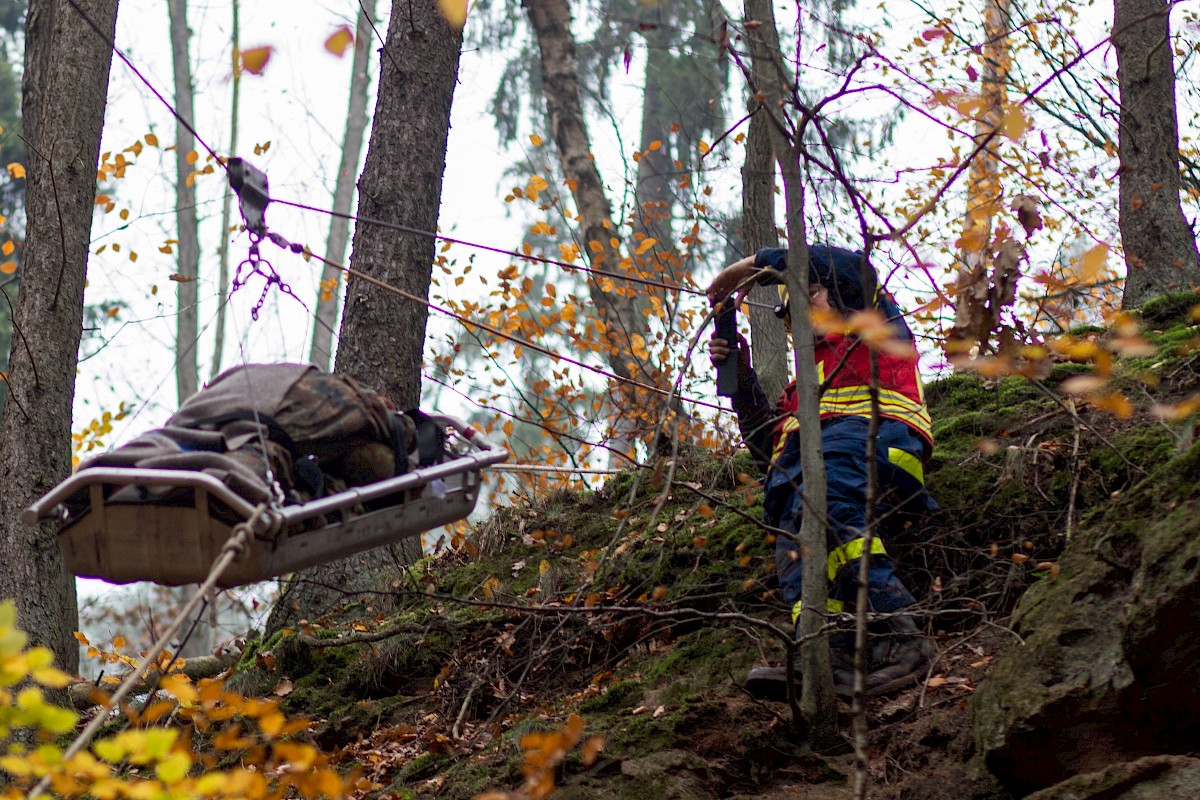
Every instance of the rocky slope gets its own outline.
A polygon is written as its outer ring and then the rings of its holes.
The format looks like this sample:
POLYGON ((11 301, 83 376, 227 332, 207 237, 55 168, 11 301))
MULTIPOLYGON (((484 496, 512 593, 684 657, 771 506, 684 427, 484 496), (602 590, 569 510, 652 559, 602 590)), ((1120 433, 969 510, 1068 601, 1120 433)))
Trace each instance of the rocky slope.
MULTIPOLYGON (((743 457, 688 452, 652 472, 615 477, 600 492, 556 493, 529 506, 501 511, 462 548, 418 564, 393 582, 393 592, 251 646, 236 677, 243 689, 280 694, 290 710, 316 718, 315 737, 366 776, 363 794, 393 798, 471 798, 489 792, 570 798, 838 798, 849 796, 849 746, 818 756, 807 754, 785 705, 755 703, 739 687, 748 666, 782 660, 786 617, 774 593, 772 558, 758 525, 756 476, 743 457)), ((1096 800, 1200 796, 1200 761, 1191 758, 1200 693, 1197 688, 1200 551, 1200 448, 1191 445, 1191 421, 1164 423, 1147 412, 1151 404, 1178 401, 1197 387, 1200 334, 1190 323, 1195 296, 1167 299, 1147 309, 1147 337, 1157 350, 1118 359, 1116 384, 1137 408, 1126 420, 1080 401, 1077 416, 1057 391, 1060 382, 1091 367, 1064 363, 1040 381, 953 376, 928 387, 939 445, 927 477, 942 511, 887 543, 922 602, 922 615, 942 654, 924 685, 870 703, 872 798, 1072 798, 1096 800)), ((839 709, 843 730, 849 732, 848 708, 839 709)), ((1104 350, 1106 333, 1091 337, 1104 350)))

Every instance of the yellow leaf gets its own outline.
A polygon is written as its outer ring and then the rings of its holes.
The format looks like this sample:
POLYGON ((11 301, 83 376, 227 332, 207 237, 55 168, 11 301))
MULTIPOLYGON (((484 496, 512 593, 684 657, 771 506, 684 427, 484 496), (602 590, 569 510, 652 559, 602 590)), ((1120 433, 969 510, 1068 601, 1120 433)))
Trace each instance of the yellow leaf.
POLYGON ((156 135, 152 133, 148 133, 143 137, 146 145, 150 146, 155 147, 159 146, 159 141, 156 135))
POLYGON ((263 716, 259 721, 259 727, 263 734, 269 738, 273 738, 281 732, 286 720, 282 713, 274 711, 263 716))
POLYGON ((1083 282, 1088 283, 1094 281, 1105 267, 1109 248, 1107 244, 1100 244, 1087 251, 1082 258, 1080 268, 1080 277, 1083 282))
POLYGON ((513 435, 514 429, 514 424, 510 419, 504 422, 502 428, 505 436, 510 437, 513 435))
POLYGON ((160 684, 161 688, 177 698, 184 705, 194 704, 198 698, 198 693, 189 678, 181 673, 173 673, 163 678, 160 684))
POLYGON ((658 240, 654 238, 646 238, 640 243, 635 251, 635 255, 639 255, 643 254, 657 244, 658 240))
POLYGON ((18 268, 16 262, 8 261, 0 264, 0 273, 7 274, 13 274, 18 268))
POLYGON ((186 776, 191 766, 191 759, 185 752, 175 751, 159 762, 156 768, 156 776, 164 782, 170 784, 179 782, 186 776))
POLYGON ((193 150, 187 153, 185 157, 186 160, 189 165, 193 165, 198 161, 199 155, 197 151, 193 150))
POLYGON ((347 49, 353 44, 354 36, 352 31, 349 26, 343 25, 336 30, 333 34, 328 37, 324 44, 325 49, 332 54, 340 58, 344 56, 347 49))
POLYGON ((1015 141, 1019 140, 1029 129, 1031 122, 1029 117, 1021 107, 1015 107, 1006 112, 1000 127, 1000 132, 1007 137, 1015 141))
POLYGON ((533 134, 529 136, 531 144, 535 147, 540 147, 543 143, 543 139, 537 134, 533 134))
POLYGON ((704 141, 700 141, 698 146, 699 152, 703 155, 707 154, 711 148, 709 144, 704 141))
POLYGON ((0 250, 5 256, 10 255, 14 252, 15 248, 15 244, 10 240, 5 242, 0 246, 0 250))
POLYGON ((256 75, 261 75, 273 54, 273 47, 269 46, 262 46, 241 51, 240 55, 242 68, 246 71, 256 75))
POLYGON ((438 0, 438 6, 442 15, 449 25, 456 29, 460 29, 464 26, 467 14, 467 0, 438 0))
POLYGON ((7 169, 11 178, 16 179, 24 178, 26 174, 25 168, 22 164, 15 162, 7 164, 7 169))
POLYGON ((32 679, 43 686, 56 689, 65 687, 70 683, 71 679, 67 674, 53 667, 47 666, 33 669, 31 672, 32 679))
POLYGON ((112 641, 112 645, 114 649, 120 649, 126 646, 126 638, 122 636, 115 636, 112 641))

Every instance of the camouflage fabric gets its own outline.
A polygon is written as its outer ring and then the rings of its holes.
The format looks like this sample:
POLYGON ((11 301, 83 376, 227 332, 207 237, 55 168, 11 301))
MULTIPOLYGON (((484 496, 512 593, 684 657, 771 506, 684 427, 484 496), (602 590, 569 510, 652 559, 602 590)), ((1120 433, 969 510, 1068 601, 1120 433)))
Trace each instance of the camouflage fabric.
POLYGON ((255 364, 232 368, 219 376, 208 386, 188 399, 162 429, 146 433, 116 450, 86 461, 80 469, 96 466, 134 466, 146 468, 197 470, 214 475, 252 503, 275 499, 275 482, 292 501, 306 500, 310 489, 297 480, 297 469, 306 459, 341 485, 364 485, 396 474, 393 426, 395 411, 388 400, 349 377, 327 373, 305 364, 255 364))

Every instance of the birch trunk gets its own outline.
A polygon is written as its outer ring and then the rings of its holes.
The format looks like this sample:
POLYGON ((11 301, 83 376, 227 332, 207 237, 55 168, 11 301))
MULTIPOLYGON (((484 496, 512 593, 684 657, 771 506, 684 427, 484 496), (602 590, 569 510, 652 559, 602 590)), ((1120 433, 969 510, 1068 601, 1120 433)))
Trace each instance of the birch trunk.
POLYGON ((1010 0, 984 0, 984 42, 981 49, 983 62, 980 89, 983 109, 976 121, 974 142, 976 146, 986 138, 991 136, 991 143, 978 153, 970 166, 967 187, 967 206, 964 218, 957 279, 955 337, 971 341, 981 341, 987 337, 992 327, 988 270, 991 262, 991 242, 994 218, 1001 209, 1002 193, 999 172, 999 138, 993 134, 1003 122, 1007 97, 1006 89, 1011 58, 1008 36, 1010 29, 1010 0))
POLYGON ((178 116, 176 122, 176 179, 177 271, 181 277, 177 284, 176 384, 179 404, 199 390, 197 349, 198 327, 198 295, 197 288, 199 249, 194 182, 187 180, 194 170, 194 162, 188 162, 188 155, 194 151, 195 143, 193 136, 180 119, 194 123, 193 83, 188 48, 187 0, 168 0, 169 20, 173 67, 175 105, 178 116))
MULTIPOLYGON (((229 289, 229 248, 231 236, 231 221, 232 189, 227 186, 223 197, 219 254, 218 305, 216 315, 212 361, 209 374, 211 380, 220 373, 224 348, 227 304, 229 289)), ((231 109, 229 155, 237 155, 238 149, 239 114, 241 73, 240 68, 240 35, 239 0, 232 0, 231 6, 232 18, 231 40, 234 66, 231 81, 231 109)))
MULTIPOLYGON (((0 423, 0 558, 0 596, 15 598, 21 624, 34 642, 51 647, 60 666, 71 673, 78 669, 78 645, 72 634, 78 623, 74 581, 65 569, 51 523, 28 529, 20 520, 20 511, 71 473, 71 418, 97 169, 112 50, 64 0, 31 0, 27 14, 22 113, 28 145, 26 204, 28 222, 7 384, 9 392, 0 423)), ((80 8, 110 37, 114 34, 117 0, 78 0, 80 8)))
MULTIPOLYGON (((775 163, 772 153, 769 116, 765 109, 761 109, 750 119, 746 155, 742 171, 743 240, 748 254, 760 248, 778 246, 775 213, 775 163)), ((760 305, 750 305, 749 312, 752 363, 767 396, 772 402, 781 396, 789 380, 787 361, 787 329, 769 306, 779 304, 779 295, 775 287, 755 286, 749 294, 749 299, 760 305)))
MULTIPOLYGON (((629 272, 632 261, 622 255, 623 243, 612 217, 611 207, 592 155, 582 104, 570 12, 567 0, 523 0, 540 52, 544 88, 552 133, 564 175, 568 181, 582 225, 582 251, 591 268, 598 273, 619 276, 629 272)), ((649 364, 648 358, 634 352, 639 338, 645 348, 650 340, 645 317, 637 310, 636 296, 644 288, 617 281, 607 290, 594 274, 589 276, 589 291, 598 318, 604 328, 602 345, 610 370, 618 376, 665 389, 665 378, 649 364)), ((614 449, 625 448, 627 456, 633 454, 633 437, 648 431, 664 411, 663 396, 638 389, 626 382, 612 387, 621 421, 613 440, 614 449)))
POLYGON ((802 495, 804 510, 799 528, 799 541, 804 554, 802 608, 797 631, 805 639, 801 647, 801 669, 804 676, 800 705, 812 744, 824 745, 837 739, 836 718, 829 647, 826 638, 818 635, 827 609, 828 587, 825 573, 827 513, 825 464, 823 459, 819 413, 819 389, 808 290, 808 251, 804 213, 804 184, 799 162, 801 144, 787 126, 781 110, 791 98, 789 74, 783 63, 773 9, 769 0, 745 0, 745 18, 761 22, 761 28, 747 32, 753 65, 755 88, 764 94, 764 107, 771 115, 772 124, 768 128, 784 184, 789 245, 787 275, 798 403, 796 413, 804 475, 802 495))
MULTIPOLYGON (((372 28, 375 14, 375 0, 362 0, 357 17, 348 111, 340 164, 333 195, 333 211, 344 216, 351 214, 359 159, 368 119, 367 109, 372 28)), ((332 359, 332 338, 341 296, 341 271, 327 264, 322 269, 321 285, 318 291, 309 363, 328 370, 332 359)), ((349 220, 343 216, 333 216, 331 220, 325 251, 327 259, 339 265, 344 262, 349 234, 349 220)))

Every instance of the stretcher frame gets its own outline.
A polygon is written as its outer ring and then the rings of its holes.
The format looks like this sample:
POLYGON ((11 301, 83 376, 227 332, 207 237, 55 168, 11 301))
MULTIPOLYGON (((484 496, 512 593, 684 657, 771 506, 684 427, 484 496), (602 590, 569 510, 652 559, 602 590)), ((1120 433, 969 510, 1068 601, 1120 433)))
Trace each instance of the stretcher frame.
MULTIPOLYGON (((168 586, 202 582, 237 524, 252 519, 257 507, 211 475, 196 471, 95 466, 75 473, 23 511, 23 521, 32 527, 47 519, 59 522, 58 538, 66 565, 76 575, 118 583, 150 581, 168 586), (116 488, 133 485, 191 489, 190 505, 157 505, 152 502, 114 502, 107 498, 116 488), (75 519, 68 519, 67 500, 82 491, 87 491, 91 509, 75 519)), ((217 585, 227 588, 261 581, 345 557, 400 540, 466 517, 474 508, 482 484, 481 469, 507 460, 508 452, 465 423, 445 415, 430 415, 433 422, 451 430, 461 452, 448 452, 442 462, 365 486, 355 487, 301 504, 270 508, 262 515, 251 548, 228 568, 217 585), (363 504, 384 499, 395 500, 391 505, 356 514, 363 504), (342 522, 329 522, 330 515, 340 514, 342 522)))

